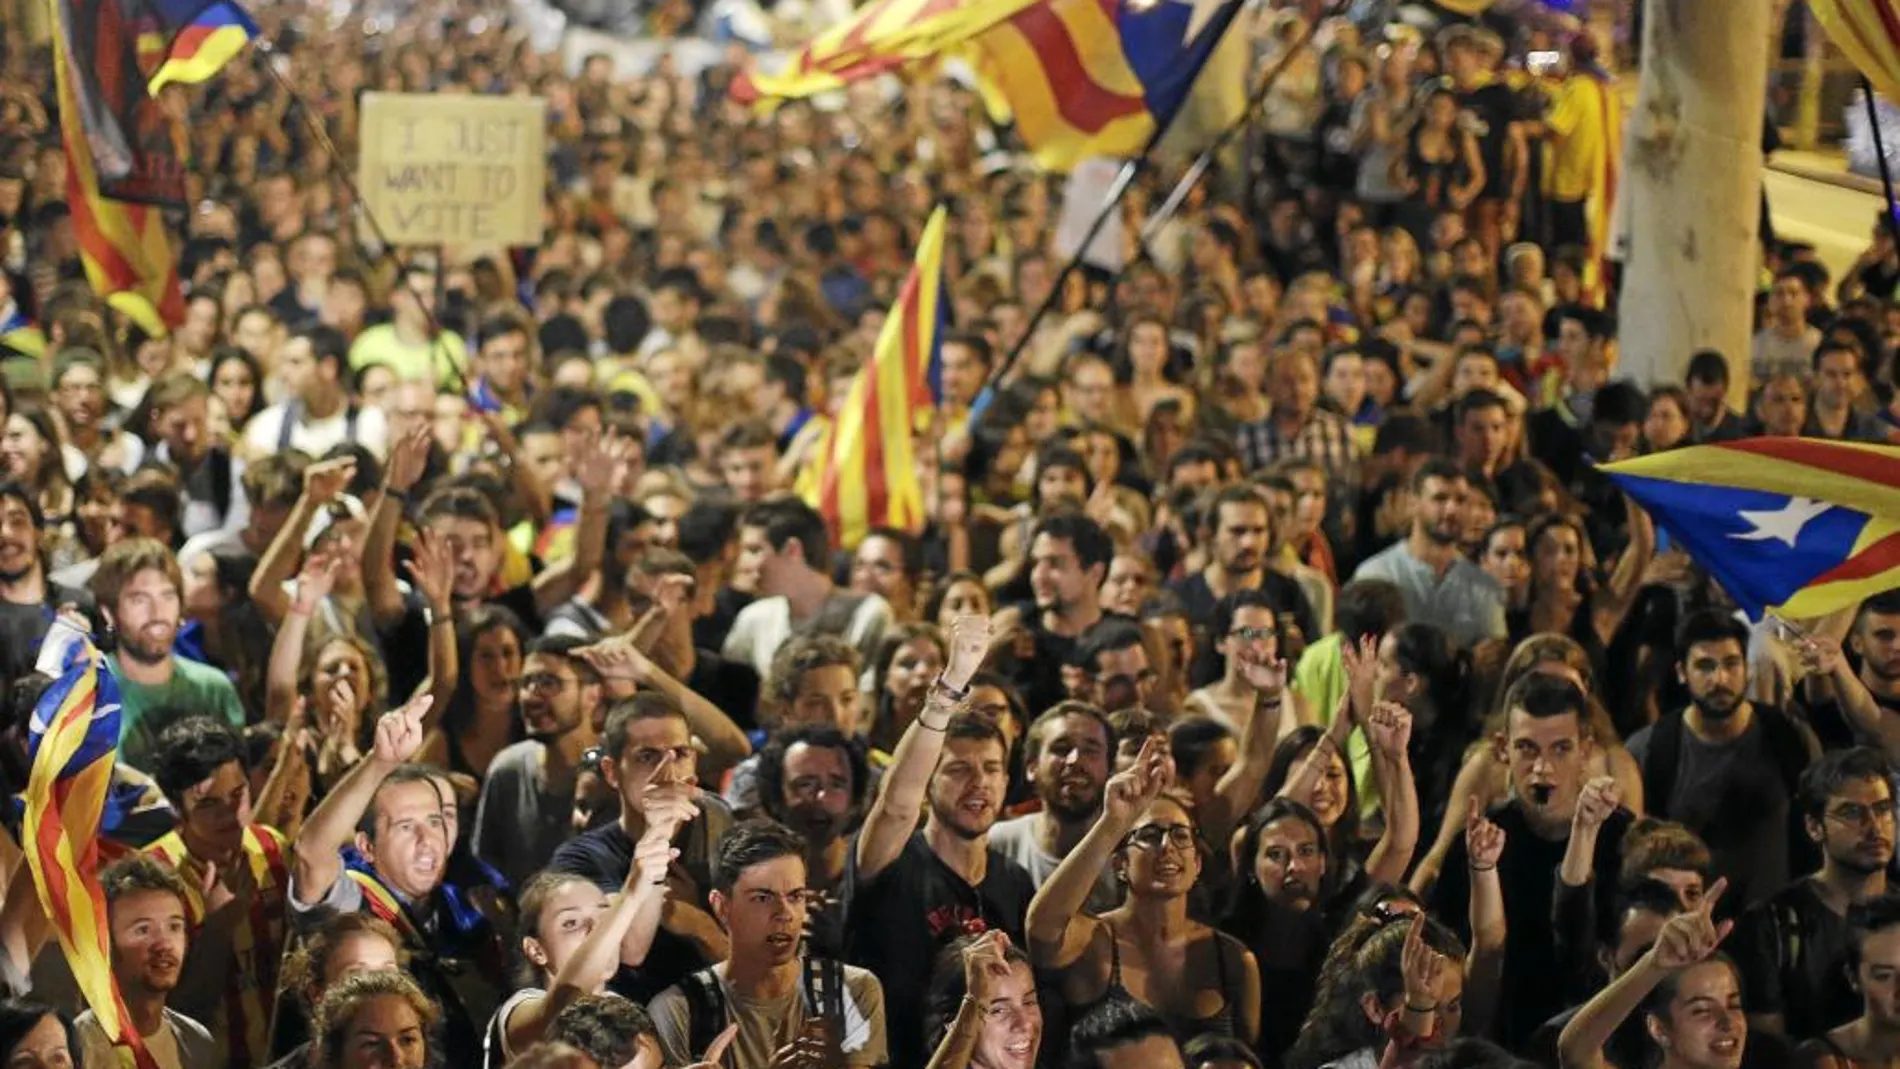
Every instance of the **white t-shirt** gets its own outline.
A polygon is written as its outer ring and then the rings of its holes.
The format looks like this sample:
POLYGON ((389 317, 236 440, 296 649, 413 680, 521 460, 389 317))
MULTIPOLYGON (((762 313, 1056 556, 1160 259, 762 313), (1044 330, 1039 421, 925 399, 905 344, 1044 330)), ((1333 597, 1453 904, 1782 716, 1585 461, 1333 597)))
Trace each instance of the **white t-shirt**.
MULTIPOLYGON (((349 440, 360 443, 379 459, 385 455, 387 428, 383 412, 374 406, 362 406, 357 411, 353 434, 346 407, 327 419, 311 420, 307 414, 292 427, 288 446, 318 458, 337 445, 349 440)), ((245 428, 245 442, 256 457, 281 451, 280 440, 288 406, 287 402, 270 406, 255 416, 245 428)))
POLYGON ((748 605, 738 614, 721 651, 727 659, 752 664, 762 679, 769 676, 772 660, 781 645, 796 633, 830 633, 839 635, 858 649, 867 673, 885 633, 892 621, 891 609, 886 601, 877 595, 865 595, 847 617, 842 614, 834 603, 839 599, 861 597, 837 590, 814 619, 803 621, 794 629, 788 600, 782 596, 763 597, 748 605))

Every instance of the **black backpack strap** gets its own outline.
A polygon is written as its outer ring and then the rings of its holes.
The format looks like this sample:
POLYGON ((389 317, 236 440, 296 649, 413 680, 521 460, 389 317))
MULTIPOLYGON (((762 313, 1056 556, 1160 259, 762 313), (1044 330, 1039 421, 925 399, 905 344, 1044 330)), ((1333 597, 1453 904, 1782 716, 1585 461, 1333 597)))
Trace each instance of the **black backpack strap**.
POLYGON ((1641 768, 1646 814, 1667 820, 1669 805, 1678 772, 1684 730, 1683 713, 1679 710, 1663 714, 1652 727, 1647 756, 1641 768))
POLYGON ((212 503, 218 509, 220 525, 229 516, 233 503, 233 462, 230 453, 222 448, 214 448, 208 456, 212 503))
POLYGON ((727 1006, 719 981, 711 968, 690 973, 681 981, 681 989, 686 999, 688 1014, 688 1056, 697 1061, 727 1025, 727 1006))
POLYGON ((281 453, 288 452, 291 448, 292 435, 297 424, 301 421, 304 409, 301 400, 294 397, 285 402, 283 418, 278 437, 276 452, 281 453))

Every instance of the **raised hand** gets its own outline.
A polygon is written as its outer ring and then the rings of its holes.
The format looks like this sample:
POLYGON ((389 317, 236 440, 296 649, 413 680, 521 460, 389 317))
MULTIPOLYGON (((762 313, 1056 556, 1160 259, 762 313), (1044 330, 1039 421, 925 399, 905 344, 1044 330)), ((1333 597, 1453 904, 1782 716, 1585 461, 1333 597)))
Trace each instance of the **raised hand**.
POLYGON ((1478 812, 1475 808, 1467 816, 1465 835, 1469 862, 1472 868, 1480 870, 1496 869, 1506 843, 1506 833, 1497 825, 1478 812))
POLYGON ((303 477, 303 494, 316 504, 321 505, 333 501, 348 485, 355 474, 356 462, 354 458, 345 456, 314 463, 305 469, 303 477))
POLYGON ((1801 638, 1797 648, 1805 672, 1816 675, 1832 675, 1843 661, 1843 653, 1839 641, 1831 636, 1823 634, 1812 634, 1801 638))
POLYGON ((626 440, 615 436, 589 435, 583 441, 573 461, 573 472, 585 495, 601 497, 610 493, 617 480, 621 468, 626 463, 630 448, 626 440))
POLYGON ((219 873, 215 862, 206 861, 200 883, 200 890, 205 913, 209 915, 235 902, 237 895, 219 879, 219 873))
POLYGON ((1447 964, 1446 957, 1431 947, 1424 937, 1428 922, 1424 913, 1412 918, 1402 950, 1401 965, 1406 1007, 1419 1012, 1431 1012, 1437 1009, 1439 980, 1447 964))
POLYGON ((413 490, 425 471, 432 441, 432 432, 429 424, 425 422, 399 439, 391 446, 385 472, 385 487, 398 494, 408 494, 413 490))
POLYGON ((1731 919, 1717 923, 1713 919, 1713 909, 1727 889, 1728 881, 1724 878, 1717 880, 1695 907, 1671 918, 1665 923, 1649 956, 1655 966, 1668 970, 1680 969, 1704 960, 1713 954, 1732 929, 1734 923, 1731 919))
POLYGON ((1381 701, 1373 705, 1365 727, 1369 742, 1375 753, 1388 760, 1397 761, 1406 755, 1413 723, 1412 713, 1403 706, 1393 702, 1381 701))
POLYGON ((1130 827, 1172 781, 1173 764, 1165 739, 1160 736, 1151 736, 1144 743, 1132 766, 1109 779, 1104 792, 1103 819, 1118 827, 1130 827))
POLYGON ((1370 713, 1376 692, 1378 668, 1378 638, 1371 636, 1362 636, 1356 647, 1350 642, 1341 642, 1342 663, 1348 682, 1346 694, 1351 698, 1351 712, 1355 720, 1363 722, 1370 713))
POLYGON ((377 724, 372 758, 379 763, 392 768, 408 761, 421 749, 425 738, 424 719, 433 702, 433 695, 422 694, 400 708, 384 714, 377 724))
POLYGON ((696 581, 695 576, 678 574, 667 574, 659 577, 655 583, 653 597, 656 604, 670 617, 675 616, 691 603, 695 595, 696 581))
POLYGON ((1583 830, 1599 829, 1620 804, 1620 790, 1615 779, 1609 776, 1591 778, 1581 789, 1573 819, 1573 828, 1583 830))
POLYGON ((968 687, 970 681, 980 668, 989 650, 991 638, 991 623, 989 618, 981 615, 965 615, 953 620, 950 630, 947 662, 942 674, 943 683, 952 688, 960 690, 968 687))
POLYGON ((665 886, 670 868, 681 852, 672 845, 672 831, 677 825, 663 827, 649 822, 647 829, 635 845, 633 861, 627 882, 628 889, 641 885, 665 886))
POLYGON ((1010 943, 1008 936, 1000 930, 992 929, 966 945, 961 953, 968 997, 978 1004, 979 1008, 988 1003, 998 985, 1010 975, 1011 967, 1006 956, 1010 943))
POLYGON ((629 681, 637 685, 646 682, 654 669, 651 660, 634 646, 628 635, 622 635, 573 651, 590 664, 603 679, 629 681))
POLYGON ((300 613, 308 614, 331 593, 341 560, 337 554, 326 552, 313 552, 307 555, 297 578, 293 609, 300 613))
POLYGON ((1270 703, 1281 700, 1288 679, 1288 670, 1285 660, 1277 657, 1267 662, 1256 662, 1240 656, 1237 663, 1241 677, 1258 693, 1260 700, 1270 703))
POLYGON ((405 563, 405 568, 412 582, 425 598, 433 611, 440 613, 453 611, 453 579, 454 565, 451 557, 435 535, 424 529, 414 544, 414 559, 405 563))

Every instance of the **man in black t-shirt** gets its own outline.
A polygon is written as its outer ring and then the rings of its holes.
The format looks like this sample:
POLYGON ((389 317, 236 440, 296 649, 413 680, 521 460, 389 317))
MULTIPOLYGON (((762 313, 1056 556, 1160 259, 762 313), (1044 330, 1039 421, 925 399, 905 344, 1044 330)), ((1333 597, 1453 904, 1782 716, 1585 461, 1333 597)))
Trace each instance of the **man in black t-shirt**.
POLYGON ((1807 835, 1821 847, 1823 858, 1819 872, 1801 878, 1743 916, 1729 950, 1740 966, 1751 1031, 1772 1032, 1798 1038, 1815 1036, 1853 1019, 1861 1005, 1847 975, 1851 931, 1848 916, 1850 909, 1887 893, 1887 867, 1893 860, 1896 812, 1889 763, 1876 749, 1860 747, 1827 754, 1804 773, 1797 801, 1807 835))
POLYGON ((988 845, 988 833, 1002 811, 1008 785, 1008 752, 1003 736, 992 723, 959 710, 967 704, 969 684, 989 647, 989 621, 967 616, 953 624, 946 667, 927 697, 923 711, 904 734, 851 854, 846 874, 846 961, 874 971, 884 983, 891 1069, 919 1069, 930 1059, 923 1027, 931 963, 939 951, 963 935, 998 929, 1022 946, 1025 916, 1035 889, 1028 871, 988 845))
MULTIPOLYGON (((1494 743, 1508 765, 1515 795, 1488 815, 1505 833, 1506 845, 1497 866, 1507 916, 1524 920, 1513 926, 1506 944, 1503 975, 1509 979, 1498 1006, 1497 1038, 1509 1048, 1519 1049, 1535 1028, 1575 1001, 1576 957, 1595 948, 1594 917, 1609 917, 1615 906, 1614 875, 1632 815, 1616 805, 1611 780, 1591 781, 1587 806, 1584 773, 1594 742, 1588 730, 1588 699, 1574 683, 1558 677, 1532 673, 1521 680, 1506 694, 1506 730, 1494 743), (1563 884, 1571 887, 1566 908, 1557 908, 1563 884)), ((1431 912, 1464 934, 1469 931, 1470 859, 1462 835, 1454 841, 1432 895, 1431 912)))
POLYGON ((1035 604, 1009 607, 997 614, 994 627, 1003 655, 997 669, 1010 677, 1023 694, 1032 718, 1065 698, 1061 669, 1070 661, 1079 637, 1104 617, 1099 595, 1115 548, 1108 535, 1096 522, 1079 512, 1062 512, 1042 520, 1036 527, 1030 543, 1030 580, 1035 604), (1032 647, 1026 654, 1011 655, 1015 639, 1032 647))

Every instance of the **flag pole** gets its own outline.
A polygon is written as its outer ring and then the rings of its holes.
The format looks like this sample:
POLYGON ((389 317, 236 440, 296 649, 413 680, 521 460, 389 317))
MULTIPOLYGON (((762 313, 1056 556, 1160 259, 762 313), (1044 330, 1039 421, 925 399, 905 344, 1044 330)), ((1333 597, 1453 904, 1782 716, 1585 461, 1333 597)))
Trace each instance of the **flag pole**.
MULTIPOLYGON (((994 370, 972 406, 971 419, 981 414, 998 386, 1027 349, 1041 320, 1060 302, 1067 281, 1081 265, 1087 251, 1120 206, 1121 201, 1136 177, 1185 105, 1185 100, 1167 124, 1158 126, 1144 144, 1138 154, 1125 162, 1110 186, 1105 200, 1072 255, 1054 281, 1050 292, 1031 315, 1020 338, 994 370)), ((1230 29, 1243 4, 1231 1, 1218 17, 1218 23, 1202 30, 1214 34, 1214 48, 1220 47, 1220 40, 1230 29)), ((1273 73, 1277 73, 1287 65, 1284 57, 1273 73)))
POLYGON ((1900 239, 1900 205, 1896 205, 1896 197, 1893 177, 1879 123, 1879 118, 1874 89, 1869 79, 1864 74, 1859 77, 1887 209, 1885 224, 1888 234, 1900 239))
MULTIPOLYGON (((258 37, 253 45, 267 57, 264 66, 278 86, 297 104, 320 147, 330 159, 354 204, 388 255, 394 256, 404 269, 398 276, 399 285, 407 289, 419 309, 423 311, 430 333, 430 365, 432 373, 436 371, 437 355, 442 346, 444 330, 432 302, 427 301, 409 278, 394 245, 368 205, 348 164, 344 161, 316 112, 271 60, 279 53, 267 37, 258 37)), ((435 267, 436 289, 440 294, 446 273, 446 260, 439 245, 435 267)), ((466 390, 467 383, 451 353, 447 369, 460 390, 466 390)))

